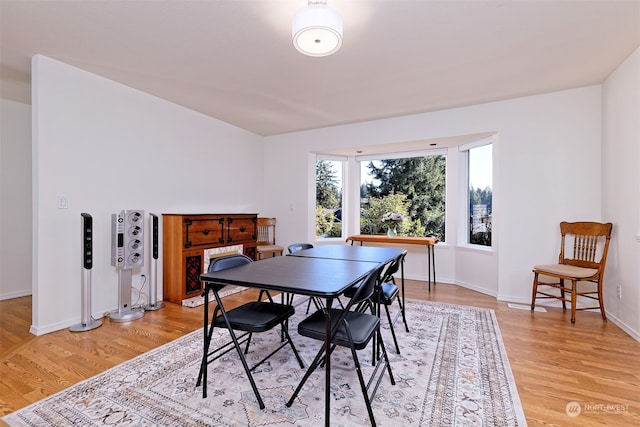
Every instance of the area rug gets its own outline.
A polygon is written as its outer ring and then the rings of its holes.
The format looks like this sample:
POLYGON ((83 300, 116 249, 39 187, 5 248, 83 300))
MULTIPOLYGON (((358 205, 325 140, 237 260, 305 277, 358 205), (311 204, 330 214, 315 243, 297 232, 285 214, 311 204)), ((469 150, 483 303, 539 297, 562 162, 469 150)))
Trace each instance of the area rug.
MULTIPOLYGON (((324 369, 320 368, 311 376, 292 406, 288 409, 285 404, 304 373, 288 347, 257 369, 254 375, 266 407, 261 411, 237 356, 233 351, 209 366, 208 398, 203 399, 201 388, 196 386, 202 349, 202 331, 196 331, 4 417, 3 421, 11 426, 314 426, 324 424, 324 369)), ((376 422, 381 426, 525 426, 526 422, 493 310, 464 306, 408 300, 406 306, 410 332, 405 331, 401 321, 396 324, 401 354, 396 354, 386 321, 382 321, 387 346, 396 383, 392 386, 387 375, 382 381, 373 403, 376 422)), ((339 347, 332 357, 331 426, 364 426, 370 424, 349 351, 339 347)), ((305 316, 306 304, 302 303, 296 309, 296 318, 291 321, 292 338, 305 361, 310 362, 322 343, 297 335, 295 324, 305 316)), ((255 335, 249 355, 249 360, 259 360, 278 340, 278 330, 255 335)), ((359 357, 366 370, 370 369, 371 347, 359 352, 359 357)), ((229 335, 221 329, 214 338, 216 342, 225 342, 229 335)))

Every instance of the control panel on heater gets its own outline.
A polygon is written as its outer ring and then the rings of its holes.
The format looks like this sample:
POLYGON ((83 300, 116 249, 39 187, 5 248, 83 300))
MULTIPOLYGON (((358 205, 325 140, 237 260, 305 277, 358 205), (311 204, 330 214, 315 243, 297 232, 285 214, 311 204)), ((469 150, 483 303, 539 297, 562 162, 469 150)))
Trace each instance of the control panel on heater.
POLYGON ((140 210, 124 210, 117 214, 112 214, 112 250, 111 265, 117 267, 124 269, 130 269, 140 267, 144 265, 144 211, 140 210))
POLYGON ((92 269, 93 254, 92 229, 92 216, 87 213, 81 213, 82 223, 82 258, 83 268, 88 270, 92 269))

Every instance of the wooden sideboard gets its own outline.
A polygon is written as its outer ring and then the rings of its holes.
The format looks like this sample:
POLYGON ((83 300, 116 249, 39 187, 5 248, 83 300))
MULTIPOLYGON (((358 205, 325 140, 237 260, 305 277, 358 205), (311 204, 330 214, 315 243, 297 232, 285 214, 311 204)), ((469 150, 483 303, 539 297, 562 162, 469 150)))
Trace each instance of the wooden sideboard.
POLYGON ((255 260, 257 240, 257 214, 163 214, 163 300, 180 304, 185 299, 200 295, 202 291, 200 276, 209 260, 205 258, 205 251, 214 252, 219 249, 224 253, 224 248, 242 245, 242 250, 244 254, 255 260))

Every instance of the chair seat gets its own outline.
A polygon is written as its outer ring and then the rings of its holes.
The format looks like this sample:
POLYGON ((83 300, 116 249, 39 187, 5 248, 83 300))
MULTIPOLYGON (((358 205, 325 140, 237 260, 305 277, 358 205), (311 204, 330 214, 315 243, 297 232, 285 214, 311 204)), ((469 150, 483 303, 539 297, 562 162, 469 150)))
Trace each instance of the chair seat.
POLYGON ((278 252, 282 253, 285 249, 281 246, 275 245, 258 245, 256 248, 257 251, 263 253, 278 252))
POLYGON ((537 265, 533 267, 533 270, 539 272, 543 274, 548 273, 559 276, 581 278, 588 278, 592 277, 598 273, 598 269, 587 268, 574 266, 565 264, 549 264, 545 265, 537 265))
POLYGON ((397 295, 399 291, 398 286, 392 283, 388 282, 382 282, 380 290, 380 303, 387 305, 391 305, 394 299, 397 295))
MULTIPOLYGON (((283 304, 267 302, 251 302, 240 306, 227 312, 231 327, 236 330, 240 330, 250 332, 263 332, 269 330, 278 325, 290 317, 296 312, 293 306, 283 304)), ((215 318, 215 327, 226 328, 223 317, 220 315, 215 318)))
MULTIPOLYGON (((379 324, 379 318, 375 315, 353 311, 349 311, 345 318, 349 325, 351 330, 354 346, 358 350, 362 349, 366 346, 376 330, 379 324)), ((298 334, 323 341, 325 339, 326 329, 325 314, 321 311, 317 311, 298 324, 298 334)), ((350 347, 349 339, 344 324, 340 324, 340 326, 332 339, 332 343, 345 347, 350 347)), ((335 327, 337 320, 342 312, 342 309, 331 309, 332 329, 335 327)))
MULTIPOLYGON (((393 300, 397 295, 400 289, 395 284, 388 282, 384 282, 381 284, 380 303, 383 304, 388 305, 392 304, 393 300)), ((361 284, 357 284, 345 290, 344 295, 347 297, 352 297, 355 293, 360 285, 361 284)))

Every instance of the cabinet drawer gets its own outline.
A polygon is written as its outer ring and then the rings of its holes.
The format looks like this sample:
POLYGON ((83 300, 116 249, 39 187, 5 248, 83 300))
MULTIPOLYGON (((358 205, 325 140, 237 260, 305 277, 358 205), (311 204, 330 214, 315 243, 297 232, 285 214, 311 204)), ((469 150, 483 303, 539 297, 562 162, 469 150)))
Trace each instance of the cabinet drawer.
POLYGON ((184 218, 184 248, 190 248, 196 246, 202 246, 213 247, 224 243, 224 238, 223 234, 224 226, 224 217, 220 216, 199 216, 191 218, 184 218))
POLYGON ((239 243, 251 241, 255 241, 257 236, 257 222, 255 216, 250 216, 244 217, 236 216, 231 218, 227 218, 227 226, 226 243, 239 243))

